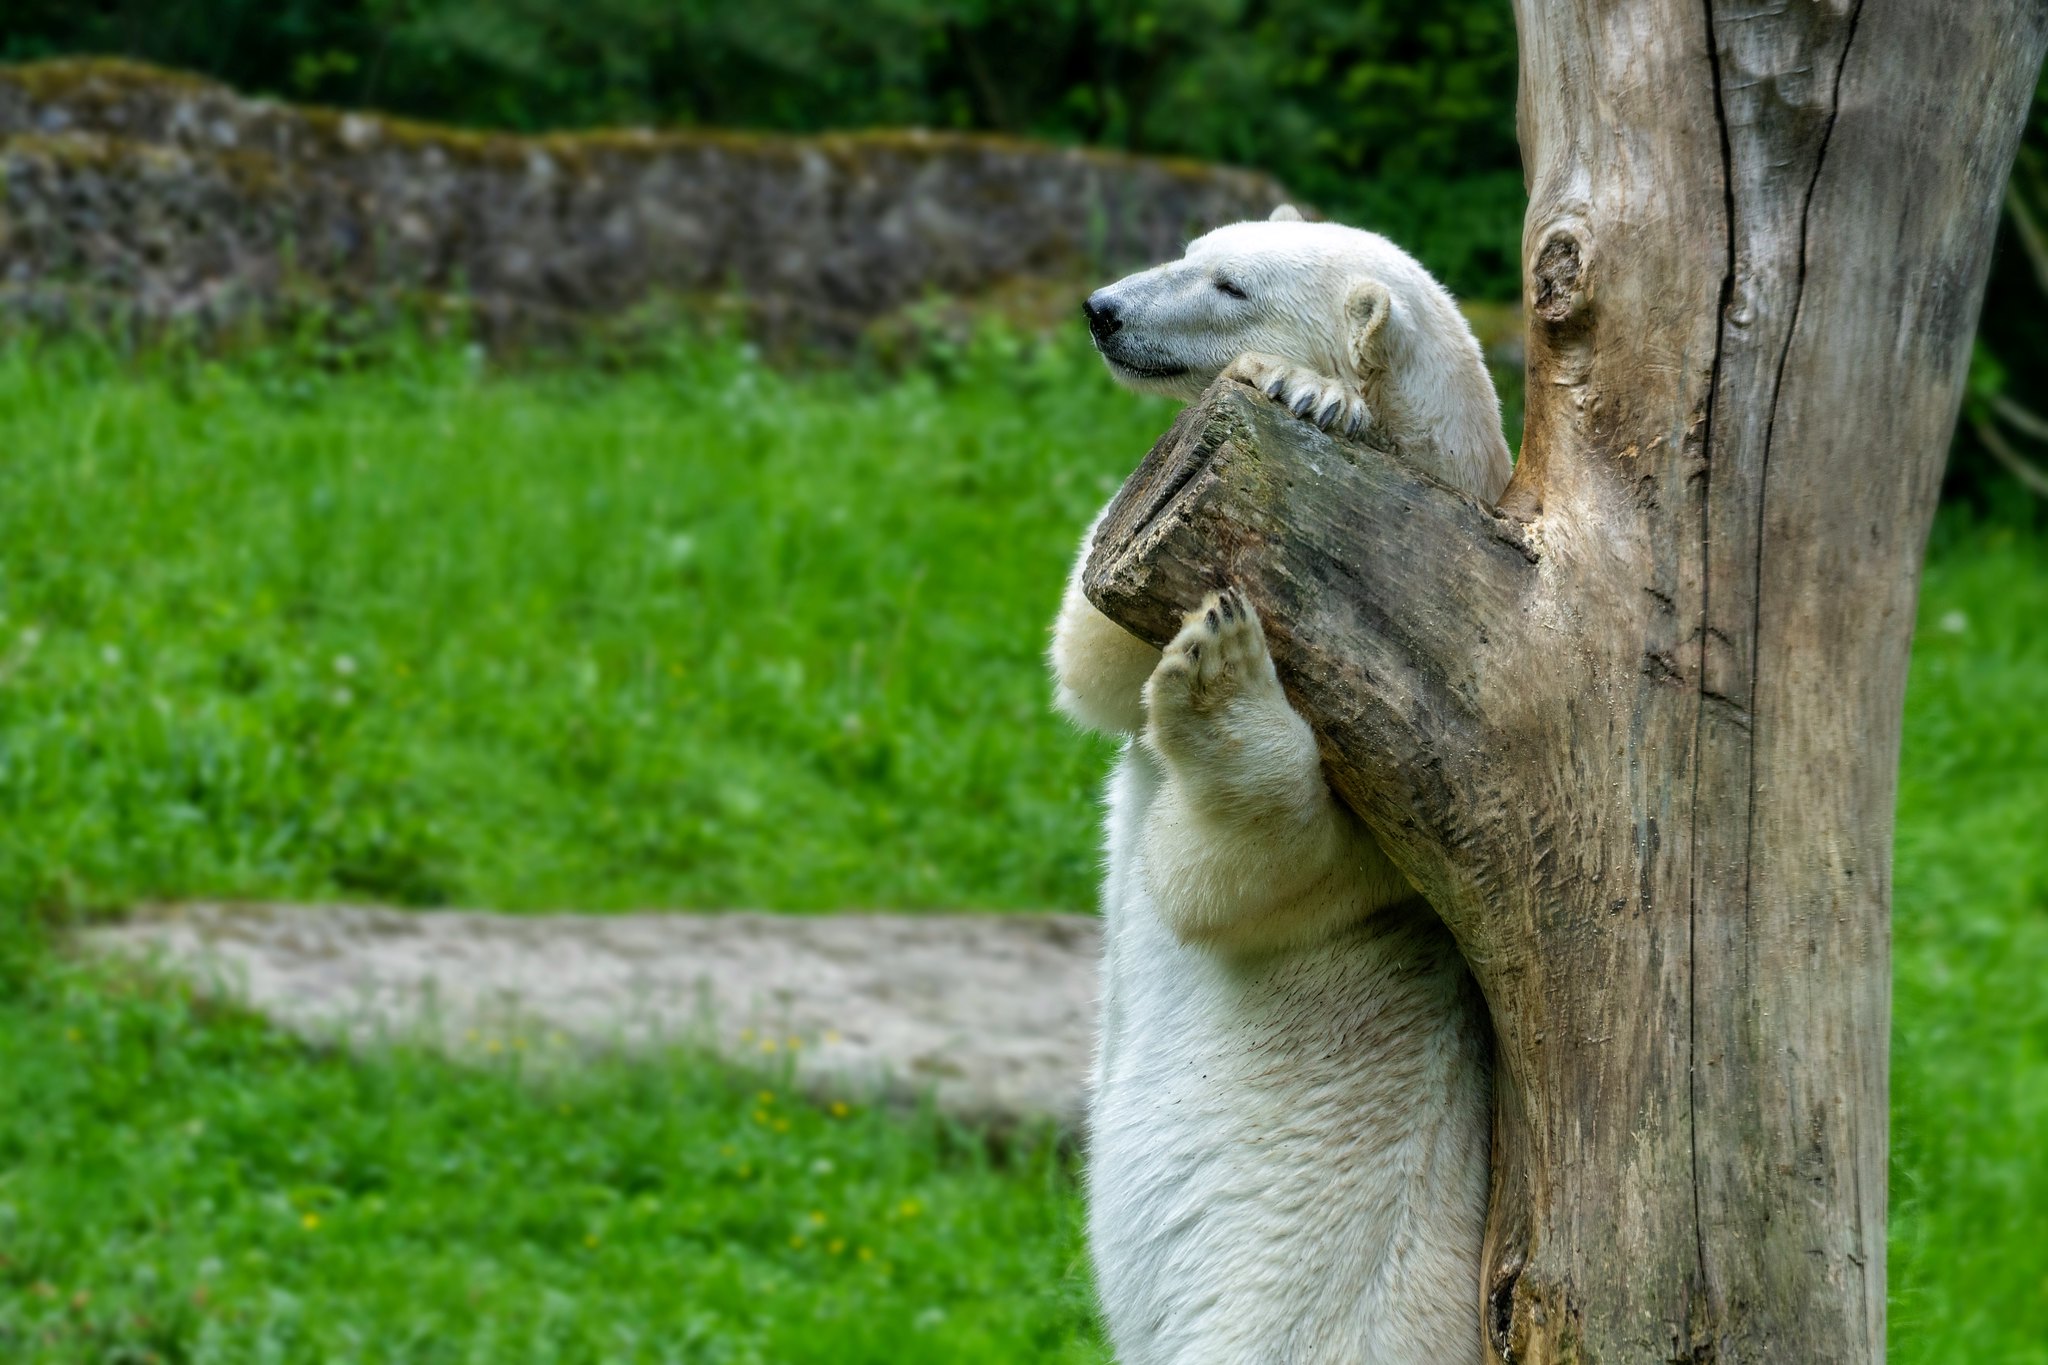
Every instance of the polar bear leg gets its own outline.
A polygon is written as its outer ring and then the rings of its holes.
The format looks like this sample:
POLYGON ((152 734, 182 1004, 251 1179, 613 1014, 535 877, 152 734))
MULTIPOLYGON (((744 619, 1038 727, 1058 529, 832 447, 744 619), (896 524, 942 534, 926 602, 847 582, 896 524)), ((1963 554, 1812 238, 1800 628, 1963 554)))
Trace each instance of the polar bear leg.
POLYGON ((1162 916, 1180 939, 1240 950, 1264 950, 1312 940, 1362 914, 1414 894, 1352 814, 1335 800, 1327 787, 1313 735, 1281 690, 1256 613, 1235 590, 1212 595, 1188 616, 1146 685, 1146 744, 1160 762, 1165 779, 1144 830, 1146 874, 1162 916))
POLYGON ((1104 508, 1082 539, 1054 626, 1050 655, 1056 687, 1055 707, 1085 728, 1112 735, 1133 736, 1144 728, 1143 688, 1160 659, 1160 651, 1108 619, 1085 597, 1082 580, 1104 508))
POLYGON ((1325 430, 1335 430, 1351 436, 1363 432, 1371 423, 1371 413, 1363 396, 1345 382, 1270 354, 1251 352, 1238 357, 1223 372, 1223 376, 1251 384, 1298 416, 1325 430))

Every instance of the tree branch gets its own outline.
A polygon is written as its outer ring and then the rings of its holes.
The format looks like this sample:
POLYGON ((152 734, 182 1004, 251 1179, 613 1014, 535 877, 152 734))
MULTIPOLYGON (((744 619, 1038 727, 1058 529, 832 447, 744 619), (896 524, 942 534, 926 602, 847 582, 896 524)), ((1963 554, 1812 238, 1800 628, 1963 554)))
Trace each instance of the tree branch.
POLYGON ((1441 853, 1472 845, 1470 781, 1455 760, 1486 750, 1480 702, 1494 670, 1516 666, 1541 559, 1519 524, 1438 483, 1393 454, 1333 438, 1279 408, 1250 386, 1224 379, 1184 412, 1126 484, 1101 524, 1083 586, 1109 618, 1153 643, 1164 644, 1205 593, 1232 582, 1258 607, 1284 688, 1319 736, 1333 787, 1374 828, 1390 855, 1427 894, 1455 875, 1441 853))
POLYGON ((2037 496, 2048 498, 2048 475, 2032 465, 2012 447, 1988 420, 1972 417, 1971 424, 1981 443, 2026 489, 2037 496))

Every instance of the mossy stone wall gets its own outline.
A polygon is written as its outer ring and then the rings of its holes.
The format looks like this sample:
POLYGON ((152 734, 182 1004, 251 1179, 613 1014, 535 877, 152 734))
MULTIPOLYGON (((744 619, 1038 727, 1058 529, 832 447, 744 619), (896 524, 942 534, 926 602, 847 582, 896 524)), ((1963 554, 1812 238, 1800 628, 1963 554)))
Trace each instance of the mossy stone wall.
POLYGON ((1189 236, 1221 223, 1265 215, 1284 195, 1272 179, 1249 172, 988 137, 911 131, 800 137, 700 132, 617 131, 533 137, 487 134, 246 98, 207 80, 121 61, 69 59, 0 69, 0 307, 58 319, 86 311, 151 320, 235 321, 309 296, 338 306, 384 306, 398 300, 464 298, 489 330, 621 315, 650 300, 741 301, 754 324, 772 335, 843 343, 879 319, 930 293, 972 297, 1042 281, 1076 282, 1176 254, 1189 236))

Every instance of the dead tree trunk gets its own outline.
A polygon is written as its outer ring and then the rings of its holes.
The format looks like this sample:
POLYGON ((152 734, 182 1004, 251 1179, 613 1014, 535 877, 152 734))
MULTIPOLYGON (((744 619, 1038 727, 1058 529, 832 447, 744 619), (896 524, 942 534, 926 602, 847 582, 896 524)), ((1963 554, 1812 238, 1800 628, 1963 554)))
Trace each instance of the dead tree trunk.
POLYGON ((1205 589, 1233 580, 1260 606, 1289 695, 1318 731, 1333 781, 1454 930, 1489 1001, 1501 1059, 1492 1207, 1482 1276, 1485 1332, 1503 1362, 1877 1362, 1884 1346, 1890 848, 1901 703, 1921 554, 1963 379, 2004 181, 2048 34, 2039 0, 1739 4, 1669 0, 1521 0, 1521 133, 1532 196, 1525 240, 1529 365, 1527 439, 1500 511, 1481 508, 1389 457, 1327 439, 1240 385, 1219 385, 1148 456, 1099 534, 1087 590, 1109 616, 1160 642, 1205 589))

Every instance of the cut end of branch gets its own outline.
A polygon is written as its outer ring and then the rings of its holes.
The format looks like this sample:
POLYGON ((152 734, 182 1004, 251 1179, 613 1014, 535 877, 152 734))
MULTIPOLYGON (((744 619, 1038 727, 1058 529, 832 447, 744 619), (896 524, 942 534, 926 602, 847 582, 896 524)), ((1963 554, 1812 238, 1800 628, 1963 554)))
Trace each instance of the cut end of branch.
POLYGON ((1215 479, 1214 457, 1227 446, 1243 443, 1248 424, 1239 406, 1224 400, 1235 387, 1255 401, 1263 401, 1249 386, 1225 379, 1180 414, 1124 484, 1097 528, 1093 552, 1084 576, 1084 588, 1091 601, 1127 629, 1156 645, 1163 645, 1177 629, 1181 612, 1194 604, 1152 594, 1151 562, 1163 529, 1185 519, 1184 505, 1215 479))

